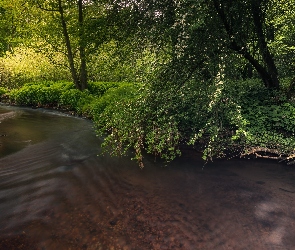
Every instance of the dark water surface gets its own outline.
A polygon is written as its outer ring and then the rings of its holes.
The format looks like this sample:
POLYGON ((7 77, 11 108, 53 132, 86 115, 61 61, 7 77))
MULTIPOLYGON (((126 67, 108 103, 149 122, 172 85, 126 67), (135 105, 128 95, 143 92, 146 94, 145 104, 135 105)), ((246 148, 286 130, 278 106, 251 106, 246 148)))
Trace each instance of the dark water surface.
POLYGON ((295 249, 295 168, 268 161, 247 161, 243 160, 219 161, 209 164, 202 170, 203 164, 198 156, 189 151, 185 152, 184 156, 165 168, 153 163, 152 159, 148 159, 145 168, 141 171, 129 157, 120 159, 98 156, 100 141, 95 135, 91 122, 46 111, 4 107, 0 107, 0 249, 100 249, 104 250, 113 249, 135 250, 156 249, 251 249, 295 249))

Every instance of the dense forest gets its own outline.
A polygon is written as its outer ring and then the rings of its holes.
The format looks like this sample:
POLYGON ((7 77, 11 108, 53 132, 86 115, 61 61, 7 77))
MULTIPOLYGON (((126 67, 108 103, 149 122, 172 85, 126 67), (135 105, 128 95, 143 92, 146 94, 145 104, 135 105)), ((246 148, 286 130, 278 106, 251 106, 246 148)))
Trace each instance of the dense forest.
POLYGON ((162 0, 158 1, 132 0, 1 0, 0 5, 0 89, 1 101, 10 104, 56 108, 93 119, 98 135, 104 136, 103 148, 112 155, 123 155, 131 151, 141 167, 145 166, 142 154, 149 153, 168 162, 179 156, 185 144, 202 151, 205 162, 220 157, 251 156, 281 160, 292 164, 295 157, 295 20, 295 1, 291 0, 194 0, 162 0))

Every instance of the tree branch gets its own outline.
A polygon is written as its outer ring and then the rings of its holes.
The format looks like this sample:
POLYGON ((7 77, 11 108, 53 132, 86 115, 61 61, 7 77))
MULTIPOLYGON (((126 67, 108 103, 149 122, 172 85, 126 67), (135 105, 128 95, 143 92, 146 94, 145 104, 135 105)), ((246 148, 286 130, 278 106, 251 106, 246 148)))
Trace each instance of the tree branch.
MULTIPOLYGON (((263 60, 267 67, 267 68, 262 65, 259 61, 254 58, 247 49, 247 45, 239 45, 236 40, 234 33, 230 24, 226 16, 222 3, 218 0, 213 0, 214 7, 225 29, 227 35, 229 39, 229 48, 232 49, 243 56, 244 58, 248 60, 260 75, 266 87, 278 87, 277 71, 275 65, 271 56, 268 50, 266 42, 265 43, 263 32, 261 20, 260 18, 261 10, 256 10, 255 5, 257 8, 257 3, 252 3, 252 12, 254 20, 254 24, 256 28, 257 37, 260 44, 260 51, 262 54, 263 60)), ((252 1, 258 1, 254 0, 252 1)))

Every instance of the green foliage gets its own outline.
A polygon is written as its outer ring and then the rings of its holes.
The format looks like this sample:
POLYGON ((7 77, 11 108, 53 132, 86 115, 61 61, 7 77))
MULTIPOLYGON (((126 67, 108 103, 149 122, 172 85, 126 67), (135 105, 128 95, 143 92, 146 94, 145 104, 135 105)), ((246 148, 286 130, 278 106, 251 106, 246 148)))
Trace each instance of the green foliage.
POLYGON ((295 132, 295 110, 294 106, 289 103, 284 103, 282 104, 273 104, 269 106, 266 106, 254 104, 249 107, 245 110, 245 116, 252 126, 258 127, 262 127, 270 131, 283 131, 286 133, 291 134, 295 132))
MULTIPOLYGON (((213 148, 216 152, 212 155, 222 154, 227 151, 233 152, 237 150, 244 153, 250 148, 258 147, 277 150, 281 155, 289 155, 293 153, 295 148, 295 142, 294 138, 295 128, 295 106, 293 102, 288 101, 283 91, 275 91, 266 89, 260 84, 254 81, 247 81, 243 82, 227 82, 223 92, 227 99, 226 108, 222 113, 235 122, 226 125, 226 119, 222 119, 225 131, 221 134, 222 126, 218 124, 214 140, 208 141, 208 146, 211 146, 211 141, 217 142, 213 148), (235 106, 230 105, 230 103, 235 104, 235 106)), ((213 115, 213 120, 216 121, 217 117, 213 115)), ((209 129, 213 123, 210 123, 209 129)), ((217 109, 220 109, 220 104, 217 109)))
POLYGON ((7 95, 8 91, 6 88, 2 87, 0 87, 0 101, 3 101, 1 100, 6 98, 6 93, 7 95))
MULTIPOLYGON (((6 87, 11 89, 14 88, 18 88, 28 82, 43 81, 50 80, 54 81, 61 80, 66 80, 70 79, 67 71, 64 69, 53 64, 42 54, 37 52, 32 49, 21 46, 14 49, 13 53, 7 52, 5 56, 0 59, 0 86, 6 87)), ((62 59, 57 52, 55 55, 55 60, 62 64, 62 59)))
POLYGON ((70 109, 76 110, 81 104, 82 99, 86 98, 89 94, 88 92, 84 91, 83 92, 77 89, 69 89, 62 93, 60 97, 60 101, 59 102, 61 106, 67 107, 70 109))
POLYGON ((100 135, 107 131, 104 145, 112 155, 120 155, 125 154, 129 148, 134 149, 134 157, 143 168, 143 152, 145 151, 161 158, 168 162, 172 160, 180 154, 179 145, 191 133, 204 124, 204 108, 208 100, 206 93, 199 93, 198 89, 191 81, 188 84, 178 89, 175 85, 159 86, 160 90, 156 87, 154 88, 149 85, 132 90, 124 88, 114 89, 106 93, 103 97, 99 99, 96 105, 96 113, 99 116, 93 116, 100 135), (194 102, 198 96, 201 103, 204 102, 202 106, 194 102))
MULTIPOLYGON (((60 81, 60 82, 45 81, 41 82, 37 82, 27 83, 19 89, 14 89, 8 92, 10 102, 19 105, 33 106, 60 107, 60 108, 74 111, 79 114, 91 117, 104 109, 100 107, 106 106, 114 100, 120 100, 123 96, 128 94, 129 90, 128 88, 136 88, 137 84, 110 82, 97 82, 89 84, 89 90, 80 91, 76 89, 73 83, 60 81), (113 93, 116 88, 117 90, 113 93)), ((0 88, 1 92, 5 93, 8 91, 4 88, 0 88)))
POLYGON ((88 65, 89 73, 89 79, 93 81, 115 81, 120 82, 125 81, 130 82, 144 82, 162 64, 168 61, 169 53, 163 49, 159 50, 157 53, 153 50, 148 48, 139 48, 135 41, 126 41, 118 43, 111 41, 101 45, 96 51, 96 52, 89 55, 88 65))
POLYGON ((43 106, 48 105, 52 106, 58 104, 61 96, 66 90, 74 87, 73 83, 61 82, 55 82, 45 81, 41 83, 37 82, 38 83, 28 83, 19 89, 14 89, 9 92, 9 97, 11 102, 19 105, 38 106, 43 106))
POLYGON ((143 113, 139 110, 139 106, 137 105, 144 96, 143 92, 138 90, 137 86, 124 84, 116 89, 111 89, 102 97, 95 102, 93 111, 93 116, 97 129, 98 135, 103 135, 107 132, 104 142, 102 145, 110 154, 118 156, 126 154, 128 149, 133 148, 135 151, 135 159, 138 160, 139 164, 142 164, 143 133, 142 122, 143 113))
MULTIPOLYGON (((96 86, 95 81, 140 81, 144 79, 155 70, 160 62, 166 60, 164 55, 159 56, 147 50, 141 53, 134 51, 121 51, 117 48, 105 45, 101 47, 97 53, 89 56, 88 66, 89 68, 89 80, 93 81, 89 83, 89 91, 95 95, 102 95, 109 87, 115 87, 116 83, 106 82, 102 86, 101 82, 96 86)), ((61 53, 53 50, 49 47, 44 47, 40 45, 43 49, 41 52, 24 46, 20 46, 14 49, 13 53, 7 52, 5 56, 0 59, 0 86, 6 87, 11 89, 20 87, 26 83, 31 82, 40 82, 48 80, 56 81, 63 80, 70 80, 71 76, 64 66, 66 63, 61 53), (43 56, 46 51, 47 56, 43 56)), ((34 46, 39 46, 38 43, 34 46)))
POLYGON ((27 5, 26 1, 20 0, 1 0, 0 5, 0 56, 5 55, 6 51, 11 51, 14 46, 25 42, 28 38, 32 39, 30 32, 28 32, 31 26, 30 22, 30 18, 27 11, 26 12, 27 5))
MULTIPOLYGON (((283 91, 277 91, 267 90, 260 81, 255 80, 241 81, 221 81, 209 82, 190 80, 181 85, 174 83, 155 82, 151 85, 144 85, 128 83, 90 83, 90 90, 80 91, 76 89, 72 83, 45 81, 41 83, 28 83, 19 89, 15 89, 8 92, 11 102, 21 105, 46 106, 57 106, 64 109, 71 110, 78 114, 92 118, 96 126, 98 135, 104 135, 103 148, 112 155, 125 155, 131 149, 140 166, 143 167, 143 156, 144 152, 150 153, 169 162, 181 154, 180 144, 185 143, 195 146, 203 151, 203 159, 207 161, 219 157, 223 157, 227 155, 246 154, 256 147, 260 148, 273 149, 281 154, 288 155, 294 154, 295 144, 295 104, 287 99, 283 91)), ((1 88, 0 93, 7 93, 6 89, 1 88)))
POLYGON ((134 149, 134 157, 143 168, 143 151, 151 153, 169 162, 180 154, 180 144, 184 142, 197 147, 203 151, 203 157, 205 161, 212 160, 216 157, 232 156, 245 153, 254 147, 273 149, 288 156, 294 152, 295 144, 294 134, 295 126, 295 105, 286 99, 284 92, 272 91, 266 89, 260 81, 254 80, 245 81, 209 82, 198 81, 194 80, 181 85, 173 84, 154 83, 134 92, 130 92, 123 98, 117 98, 118 89, 114 89, 95 102, 94 119, 100 135, 107 131, 106 137, 103 144, 112 155, 125 155, 128 149, 134 149))
MULTIPOLYGON (((99 98, 95 99, 90 105, 90 111, 91 115, 95 118, 93 119, 101 124, 102 124, 103 120, 99 120, 104 116, 108 116, 110 114, 103 114, 106 110, 108 108, 110 113, 112 109, 116 109, 117 111, 117 105, 119 106, 121 102, 130 101, 134 100, 134 92, 139 88, 137 84, 123 83, 119 83, 116 88, 110 88, 106 91, 104 95, 99 98)), ((106 117, 107 120, 111 117, 106 117)))
POLYGON ((127 83, 109 82, 89 82, 89 90, 80 91, 76 89, 70 89, 64 92, 60 97, 59 103, 62 107, 66 107, 77 112, 78 114, 89 117, 89 118, 96 117, 104 110, 107 105, 113 105, 114 100, 118 101, 127 96, 132 89, 135 88, 136 84, 127 83))
POLYGON ((8 91, 6 88, 2 87, 0 87, 0 96, 2 96, 2 95, 7 93, 8 91))
POLYGON ((272 0, 272 8, 267 9, 267 25, 274 28, 274 38, 270 45, 272 52, 276 56, 278 68, 280 73, 281 77, 294 77, 294 74, 293 74, 295 62, 294 60, 295 56, 295 46, 294 48, 295 40, 295 15, 293 10, 295 7, 295 2, 287 0, 272 0))
POLYGON ((115 82, 89 82, 88 85, 88 89, 90 93, 96 96, 100 96, 104 95, 107 90, 111 88, 115 88, 122 84, 121 83, 115 82))

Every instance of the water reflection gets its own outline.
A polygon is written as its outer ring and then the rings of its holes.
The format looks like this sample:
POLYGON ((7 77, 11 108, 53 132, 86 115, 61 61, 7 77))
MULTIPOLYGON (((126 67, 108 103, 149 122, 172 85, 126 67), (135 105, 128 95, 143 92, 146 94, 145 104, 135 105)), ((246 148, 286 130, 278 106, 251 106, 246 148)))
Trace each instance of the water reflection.
POLYGON ((146 167, 141 171, 129 157, 118 159, 105 156, 98 156, 100 141, 95 135, 91 122, 36 110, 18 109, 0 107, 0 113, 16 112, 13 116, 1 120, 0 129, 8 134, 1 143, 12 144, 0 160, 0 249, 163 249, 294 249, 295 245, 294 231, 295 227, 294 173, 293 169, 265 161, 248 162, 235 160, 229 162, 223 161, 208 165, 202 171, 202 161, 189 151, 167 168, 155 164, 146 156, 146 167), (17 141, 28 141, 18 148, 14 147, 17 141))
POLYGON ((0 107, 0 157, 16 152, 20 150, 29 145, 35 144, 45 140, 47 138, 52 134, 56 133, 62 130, 66 130, 68 125, 68 124, 64 116, 62 120, 58 113, 49 112, 38 110, 23 109, 11 107, 0 107), (51 119, 47 119, 48 116, 51 119))

